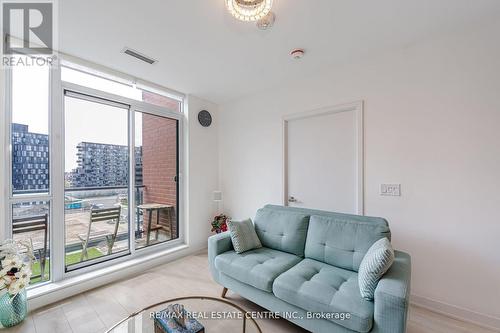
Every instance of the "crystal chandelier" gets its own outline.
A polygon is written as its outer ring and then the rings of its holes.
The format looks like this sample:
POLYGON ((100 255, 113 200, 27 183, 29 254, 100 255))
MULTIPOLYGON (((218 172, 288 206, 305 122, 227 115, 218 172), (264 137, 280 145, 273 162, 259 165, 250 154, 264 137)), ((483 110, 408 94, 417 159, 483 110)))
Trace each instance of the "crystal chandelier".
POLYGON ((232 15, 236 18, 242 21, 257 21, 261 19, 267 15, 271 10, 273 0, 225 0, 227 8, 232 15))

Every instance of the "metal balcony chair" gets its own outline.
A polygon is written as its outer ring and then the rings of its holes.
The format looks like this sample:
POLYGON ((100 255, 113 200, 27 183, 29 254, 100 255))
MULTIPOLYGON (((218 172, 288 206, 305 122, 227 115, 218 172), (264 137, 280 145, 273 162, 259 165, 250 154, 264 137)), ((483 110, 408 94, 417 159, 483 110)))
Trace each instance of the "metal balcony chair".
POLYGON ((36 254, 37 252, 40 262, 40 275, 32 276, 32 280, 34 278, 40 277, 43 282, 45 275, 45 271, 46 261, 48 246, 48 213, 43 215, 20 218, 14 218, 12 221, 12 231, 13 235, 37 231, 43 231, 43 242, 32 242, 33 250, 36 254))
POLYGON ((87 234, 79 234, 78 237, 82 243, 82 248, 81 261, 88 258, 88 247, 89 243, 93 241, 106 240, 108 249, 108 255, 112 253, 112 251, 117 235, 120 218, 121 208, 120 206, 112 208, 92 208, 91 211, 89 224, 87 234), (92 225, 97 222, 102 222, 105 221, 110 221, 114 222, 114 232, 102 231, 92 232, 92 225))

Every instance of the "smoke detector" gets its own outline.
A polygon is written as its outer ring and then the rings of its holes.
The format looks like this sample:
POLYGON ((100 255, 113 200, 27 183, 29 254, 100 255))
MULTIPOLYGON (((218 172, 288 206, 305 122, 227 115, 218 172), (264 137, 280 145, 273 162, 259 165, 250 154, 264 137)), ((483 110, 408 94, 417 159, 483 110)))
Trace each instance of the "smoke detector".
POLYGON ((257 21, 256 26, 261 30, 266 30, 270 28, 274 25, 275 19, 275 15, 273 12, 269 12, 268 14, 261 19, 257 21))
POLYGON ((305 51, 302 49, 295 49, 290 52, 290 54, 291 58, 297 60, 303 58, 305 51))

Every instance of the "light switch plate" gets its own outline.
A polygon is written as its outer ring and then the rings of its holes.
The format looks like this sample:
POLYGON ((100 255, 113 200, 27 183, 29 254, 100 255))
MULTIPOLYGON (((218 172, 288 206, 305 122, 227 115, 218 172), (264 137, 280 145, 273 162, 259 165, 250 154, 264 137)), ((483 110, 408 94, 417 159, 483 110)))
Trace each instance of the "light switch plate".
POLYGON ((401 184, 381 184, 380 191, 380 195, 385 196, 401 196, 401 184))

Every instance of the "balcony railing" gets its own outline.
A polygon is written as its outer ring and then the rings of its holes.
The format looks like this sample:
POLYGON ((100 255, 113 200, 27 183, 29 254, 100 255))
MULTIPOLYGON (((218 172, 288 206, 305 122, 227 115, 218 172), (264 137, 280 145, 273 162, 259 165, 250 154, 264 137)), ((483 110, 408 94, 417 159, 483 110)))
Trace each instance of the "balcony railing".
MULTIPOLYGON (((67 212, 72 210, 89 211, 93 208, 107 208, 105 207, 119 204, 128 208, 127 186, 96 186, 94 187, 74 187, 65 189, 65 211, 67 212), (125 195, 113 203, 109 200, 103 200, 103 198, 108 198, 112 196, 118 196, 121 194, 125 195), (121 193, 118 191, 124 191, 121 193)), ((143 233, 142 212, 137 208, 135 213, 136 219, 136 231, 135 229, 136 238, 140 238, 143 233)), ((137 205, 143 204, 145 185, 135 185, 135 194, 133 199, 137 205)), ((128 232, 122 232, 117 234, 118 240, 116 241, 128 239, 128 232)), ((76 244, 76 246, 81 246, 80 244, 76 244)), ((92 246, 96 244, 88 244, 92 246)))
MULTIPOLYGON (((65 214, 64 218, 65 228, 65 258, 67 266, 77 267, 82 261, 80 257, 82 250, 82 241, 78 236, 87 233, 90 221, 90 210, 98 208, 106 208, 122 206, 117 235, 112 251, 113 255, 119 253, 124 253, 129 250, 129 246, 142 247, 147 245, 147 230, 144 226, 144 217, 150 216, 141 209, 129 210, 129 200, 134 200, 135 205, 138 206, 144 203, 144 196, 147 189, 146 185, 135 185, 132 198, 129 198, 129 187, 125 186, 72 187, 65 189, 65 214), (134 228, 136 245, 131 244, 129 240, 130 228, 134 228)), ((17 209, 19 217, 35 215, 39 215, 41 211, 48 213, 50 208, 48 202, 39 202, 32 199, 26 199, 17 209)), ((94 248, 92 258, 106 257, 105 241, 98 239, 89 239, 88 248, 94 248)), ((37 231, 28 233, 19 234, 17 238, 30 240, 34 243, 43 243, 42 233, 37 231)), ((92 232, 109 232, 115 228, 114 224, 103 221, 99 223, 92 224, 92 232)), ((159 241, 156 233, 154 242, 161 242, 172 239, 172 233, 162 229, 159 241)), ((47 249, 44 256, 50 266, 50 247, 47 243, 47 249)), ((37 253, 35 257, 41 262, 41 254, 37 253)), ((25 190, 25 194, 33 194, 33 190, 25 190)), ((34 279, 34 283, 40 279, 34 279)), ((49 220, 49 230, 51 225, 49 220)))

